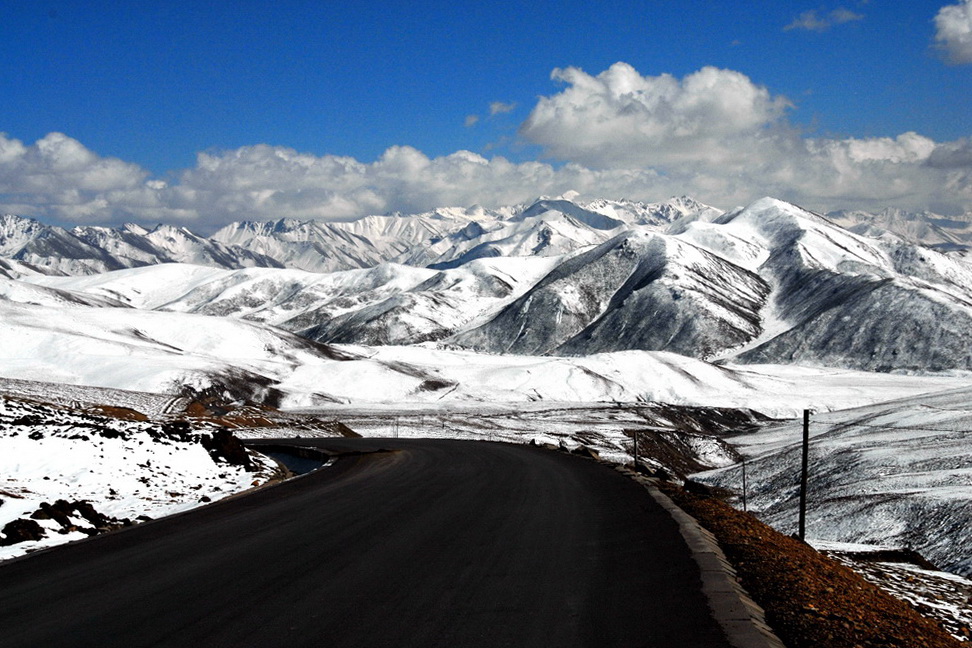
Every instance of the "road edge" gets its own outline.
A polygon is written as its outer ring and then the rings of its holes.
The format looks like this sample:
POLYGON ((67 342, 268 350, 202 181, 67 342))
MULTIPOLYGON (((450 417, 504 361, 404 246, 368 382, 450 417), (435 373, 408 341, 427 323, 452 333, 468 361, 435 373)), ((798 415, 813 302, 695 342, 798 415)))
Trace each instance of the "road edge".
POLYGON ((722 628, 732 646, 736 648, 786 648, 766 622, 764 610, 754 601, 741 585, 735 570, 724 554, 715 537, 655 486, 652 480, 623 466, 616 469, 643 486, 658 504, 664 508, 676 522, 683 537, 700 569, 703 593, 706 597, 713 617, 722 628))

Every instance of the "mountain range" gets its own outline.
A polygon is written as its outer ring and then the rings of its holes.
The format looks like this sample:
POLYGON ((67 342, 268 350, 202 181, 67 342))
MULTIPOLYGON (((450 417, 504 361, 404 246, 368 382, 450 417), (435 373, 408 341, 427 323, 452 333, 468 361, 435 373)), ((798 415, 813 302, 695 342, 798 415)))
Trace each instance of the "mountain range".
POLYGON ((529 205, 490 210, 475 206, 467 209, 444 208, 423 214, 371 216, 347 222, 302 221, 288 218, 266 222, 241 221, 226 226, 207 238, 179 226, 159 225, 151 230, 131 223, 120 227, 79 226, 67 229, 8 214, 0 216, 0 271, 9 276, 24 274, 82 275, 166 263, 187 263, 219 268, 275 267, 327 272, 372 267, 382 263, 451 268, 474 259, 493 256, 553 256, 607 240, 611 234, 630 226, 664 227, 680 219, 713 216, 722 212, 685 197, 661 203, 598 200, 581 206, 565 198, 553 199, 542 198, 529 205))
MULTIPOLYGON (((501 210, 443 209, 420 215, 372 216, 345 224, 288 220, 234 223, 205 238, 175 226, 62 229, 7 215, 0 220, 0 272, 10 278, 120 307, 238 318, 282 328, 315 342, 378 345, 426 344, 498 354, 579 356, 622 350, 667 351, 710 361, 821 365, 877 371, 922 372, 972 368, 972 353, 965 341, 972 332, 972 271, 962 259, 914 242, 921 232, 912 227, 900 235, 883 226, 918 222, 890 211, 869 221, 859 212, 822 216, 770 197, 727 213, 685 197, 654 204, 601 200, 583 203, 568 195, 501 210)), ((927 214, 921 218, 940 232, 948 224, 927 214)), ((960 238, 955 224, 947 249, 954 251, 960 238)))

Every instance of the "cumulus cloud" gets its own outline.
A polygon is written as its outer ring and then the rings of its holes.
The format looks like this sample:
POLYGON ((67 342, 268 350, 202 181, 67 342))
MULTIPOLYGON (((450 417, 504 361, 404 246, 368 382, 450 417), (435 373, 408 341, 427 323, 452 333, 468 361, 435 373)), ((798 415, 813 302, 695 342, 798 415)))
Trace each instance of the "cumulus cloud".
POLYGON ((832 26, 862 20, 864 16, 846 8, 840 7, 822 15, 816 10, 809 10, 802 13, 789 24, 784 27, 784 31, 801 30, 821 32, 829 30, 832 26))
POLYGON ((136 165, 114 158, 100 157, 76 140, 60 133, 51 133, 29 146, 0 133, 0 207, 6 211, 42 217, 55 221, 78 222, 102 222, 111 217, 142 217, 147 213, 164 220, 180 216, 164 208, 159 200, 160 181, 149 182, 147 172, 136 165))
POLYGON ((65 134, 52 133, 30 146, 0 133, 0 213, 14 213, 64 225, 176 222, 205 233, 235 220, 265 220, 286 217, 340 221, 370 214, 423 212, 442 206, 500 206, 526 202, 542 194, 557 195, 575 189, 591 196, 677 193, 677 189, 649 169, 604 173, 570 163, 557 167, 541 162, 514 163, 502 157, 486 158, 466 150, 433 159, 409 146, 393 146, 372 163, 335 155, 315 156, 284 147, 257 145, 226 151, 200 153, 194 166, 168 181, 153 178, 137 165, 99 156, 65 134))
POLYGON ((466 116, 464 123, 467 128, 471 127, 475 125, 479 122, 480 118, 479 115, 471 114, 466 116))
POLYGON ((307 155, 287 148, 258 145, 217 154, 200 154, 196 167, 184 172, 171 193, 179 196, 179 208, 192 207, 214 219, 209 226, 242 219, 264 219, 285 216, 310 219, 341 220, 368 214, 421 212, 443 206, 480 204, 498 206, 524 202, 542 194, 559 194, 574 188, 595 195, 603 186, 613 192, 630 189, 633 181, 640 180, 643 187, 656 178, 656 173, 646 170, 609 175, 571 164, 555 169, 552 165, 538 162, 513 163, 503 157, 486 158, 466 150, 433 159, 409 146, 390 147, 376 162, 364 164, 351 158, 307 155))
POLYGON ((648 163, 654 166, 676 164, 698 155, 703 149, 710 160, 731 163, 736 156, 735 145, 741 138, 750 139, 779 120, 791 103, 784 98, 771 96, 766 88, 753 84, 744 74, 708 66, 679 80, 670 75, 643 77, 627 63, 617 63, 597 76, 592 76, 577 68, 555 69, 552 77, 569 85, 561 94, 541 98, 521 128, 521 135, 545 148, 552 157, 572 160, 595 167, 621 167, 648 163))
POLYGON ((549 156, 599 169, 650 168, 703 199, 718 204, 738 204, 762 195, 772 195, 818 209, 845 207, 878 208, 880 204, 959 211, 970 210, 970 190, 961 184, 971 168, 965 163, 968 143, 938 143, 912 132, 895 137, 838 140, 807 138, 786 119, 791 103, 738 72, 707 67, 680 80, 668 75, 643 77, 628 64, 618 63, 595 77, 575 68, 554 71, 554 78, 569 84, 561 93, 541 98, 521 128, 521 136, 543 147, 549 156))
POLYGON ((200 152, 195 165, 162 181, 135 164, 99 155, 65 134, 53 133, 30 145, 0 134, 0 211, 65 223, 178 222, 204 233, 236 220, 266 220, 284 217, 336 220, 393 212, 417 213, 443 206, 503 206, 575 190, 584 196, 658 200, 683 193, 728 209, 769 194, 820 211, 843 208, 878 210, 888 206, 933 210, 950 216, 972 211, 972 141, 937 142, 911 131, 892 137, 831 139, 808 137, 787 120, 792 104, 739 72, 708 67, 679 79, 671 75, 643 76, 630 66, 620 62, 595 76, 573 67, 554 71, 553 78, 565 84, 557 94, 540 98, 518 133, 525 142, 535 144, 557 161, 514 162, 499 156, 488 158, 466 150, 433 158, 410 146, 392 146, 371 163, 337 155, 314 155, 283 147, 259 144, 231 150, 200 152))
POLYGON ((972 0, 965 0, 958 4, 945 6, 941 8, 935 18, 936 32, 935 40, 937 44, 945 54, 948 61, 954 64, 967 64, 972 63, 972 0))

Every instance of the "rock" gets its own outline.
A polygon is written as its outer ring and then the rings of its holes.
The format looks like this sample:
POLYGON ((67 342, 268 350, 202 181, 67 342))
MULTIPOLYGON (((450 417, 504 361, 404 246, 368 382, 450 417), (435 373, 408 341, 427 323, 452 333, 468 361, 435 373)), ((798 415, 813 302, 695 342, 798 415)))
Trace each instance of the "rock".
POLYGON ((2 529, 2 533, 5 537, 0 540, 0 546, 6 546, 28 541, 37 541, 44 537, 44 529, 35 521, 30 519, 20 518, 7 523, 2 529))
POLYGON ((581 445, 574 449, 571 453, 575 455, 594 459, 599 461, 600 459, 599 453, 595 450, 587 446, 581 445))
POLYGON ((111 524, 110 520, 102 514, 96 511, 92 505, 86 501, 82 500, 73 503, 73 507, 77 510, 80 515, 96 528, 107 527, 111 524))
POLYGON ((200 438, 200 442, 217 464, 221 458, 231 464, 241 466, 251 471, 255 469, 246 450, 241 441, 225 428, 220 428, 211 435, 204 435, 200 438))
POLYGON ((687 479, 684 484, 684 489, 688 492, 705 496, 714 496, 714 489, 705 484, 689 479, 687 479))
POLYGON ((191 428, 188 422, 182 420, 163 422, 160 435, 174 441, 188 442, 191 438, 191 428))
POLYGON ((57 500, 53 506, 46 502, 42 502, 39 509, 34 512, 31 516, 32 519, 53 519, 63 528, 69 527, 72 523, 69 517, 74 511, 74 507, 64 500, 57 500))

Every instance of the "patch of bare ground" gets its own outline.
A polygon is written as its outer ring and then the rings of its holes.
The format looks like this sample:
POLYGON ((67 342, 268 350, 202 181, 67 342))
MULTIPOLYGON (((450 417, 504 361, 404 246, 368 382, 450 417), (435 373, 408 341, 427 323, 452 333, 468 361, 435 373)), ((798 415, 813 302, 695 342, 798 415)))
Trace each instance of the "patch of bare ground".
POLYGON ((939 648, 958 648, 964 645, 936 623, 924 617, 906 603, 891 596, 846 567, 818 552, 806 544, 777 532, 753 516, 735 509, 715 497, 688 492, 675 486, 662 484, 661 489, 704 527, 714 534, 745 588, 756 602, 765 609, 767 622, 788 648, 886 648, 890 647, 939 648))
POLYGON ((184 408, 183 415, 197 423, 204 423, 236 430, 250 430, 286 428, 298 434, 305 431, 311 434, 324 432, 328 436, 359 437, 362 436, 343 423, 334 420, 324 419, 311 415, 285 413, 273 407, 256 404, 247 404, 239 405, 222 403, 216 404, 211 401, 192 401, 184 408))
POLYGON ((117 419, 142 422, 148 421, 149 417, 135 409, 124 407, 105 405, 94 405, 87 410, 93 414, 99 416, 103 416, 117 419))

